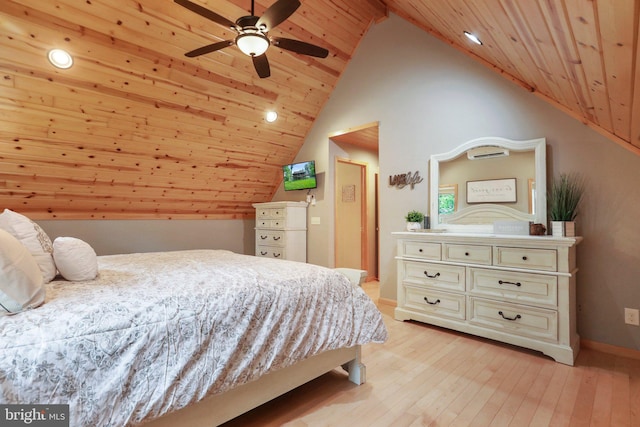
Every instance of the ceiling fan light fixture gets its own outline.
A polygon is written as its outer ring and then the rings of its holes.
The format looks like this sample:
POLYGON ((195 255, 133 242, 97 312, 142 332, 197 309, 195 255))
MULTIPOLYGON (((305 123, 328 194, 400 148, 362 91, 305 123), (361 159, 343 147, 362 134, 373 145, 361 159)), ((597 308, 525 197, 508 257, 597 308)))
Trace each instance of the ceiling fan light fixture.
POLYGON ((467 31, 465 31, 463 32, 466 37, 474 43, 480 45, 482 45, 483 44, 481 40, 475 35, 467 31))
POLYGON ((48 59, 52 65, 58 68, 62 69, 66 69, 70 68, 73 64, 73 58, 69 53, 64 50, 60 49, 53 49, 48 52, 48 59))
POLYGON ((245 54, 249 56, 260 56, 265 53, 268 48, 270 43, 267 37, 262 34, 258 32, 251 32, 238 35, 235 42, 239 49, 245 54))

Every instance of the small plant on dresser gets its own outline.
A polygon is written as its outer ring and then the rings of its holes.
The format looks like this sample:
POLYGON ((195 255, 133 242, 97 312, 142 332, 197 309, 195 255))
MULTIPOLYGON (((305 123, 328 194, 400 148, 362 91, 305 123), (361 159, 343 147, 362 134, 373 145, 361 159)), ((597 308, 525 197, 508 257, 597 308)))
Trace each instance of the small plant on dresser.
POLYGON ((407 222, 407 231, 413 231, 422 228, 422 224, 424 220, 424 214, 417 210, 409 211, 405 217, 405 219, 407 222))

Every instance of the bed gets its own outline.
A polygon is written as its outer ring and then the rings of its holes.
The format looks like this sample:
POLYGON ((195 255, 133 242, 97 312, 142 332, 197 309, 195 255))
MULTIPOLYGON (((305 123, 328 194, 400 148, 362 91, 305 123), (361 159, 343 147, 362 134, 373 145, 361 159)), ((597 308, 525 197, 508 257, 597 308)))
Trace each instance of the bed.
POLYGON ((222 250, 194 250, 105 256, 98 257, 99 275, 95 280, 74 282, 56 279, 46 285, 46 301, 39 308, 0 318, 0 403, 24 403, 69 404, 71 426, 178 425, 217 425, 296 387, 340 365, 348 370, 350 381, 364 383, 364 367, 360 360, 360 345, 385 342, 387 333, 380 313, 364 292, 335 270, 308 264, 248 256, 222 250))

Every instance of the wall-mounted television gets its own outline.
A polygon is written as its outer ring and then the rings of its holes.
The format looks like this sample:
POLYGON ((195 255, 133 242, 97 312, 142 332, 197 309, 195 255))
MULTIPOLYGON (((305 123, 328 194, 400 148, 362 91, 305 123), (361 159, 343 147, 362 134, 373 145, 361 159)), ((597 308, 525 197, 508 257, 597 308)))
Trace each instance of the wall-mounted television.
POLYGON ((315 163, 312 159, 311 161, 307 161, 290 164, 283 166, 284 188, 285 191, 311 189, 317 187, 317 182, 315 168, 315 163))

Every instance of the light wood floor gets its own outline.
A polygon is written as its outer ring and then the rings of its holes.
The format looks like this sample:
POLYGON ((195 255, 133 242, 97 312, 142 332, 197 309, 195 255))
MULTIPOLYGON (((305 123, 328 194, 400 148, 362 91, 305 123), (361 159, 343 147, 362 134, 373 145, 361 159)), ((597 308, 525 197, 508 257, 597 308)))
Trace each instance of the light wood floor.
MULTIPOLYGON (((368 426, 535 426, 640 426, 640 361, 598 352, 590 349, 582 349, 574 367, 562 365, 539 353, 419 323, 394 321, 390 307, 381 306, 389 333, 389 340, 384 344, 371 344, 363 347, 363 359, 367 367, 367 383, 358 387, 348 381, 344 372, 337 369, 285 395, 225 424, 225 427, 248 426, 368 426)), ((364 285, 368 294, 377 301, 377 281, 364 285)))

